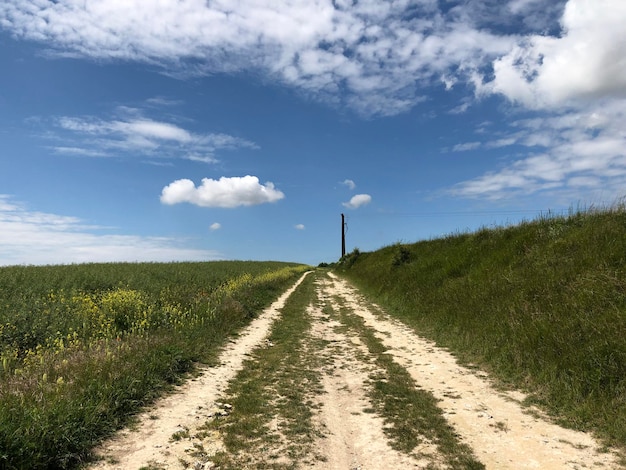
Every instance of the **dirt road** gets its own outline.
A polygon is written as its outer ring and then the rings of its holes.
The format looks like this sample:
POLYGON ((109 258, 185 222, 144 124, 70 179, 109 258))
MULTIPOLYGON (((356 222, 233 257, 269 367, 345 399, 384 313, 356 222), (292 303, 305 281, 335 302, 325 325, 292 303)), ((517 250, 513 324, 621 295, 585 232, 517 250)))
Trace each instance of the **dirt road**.
MULTIPOLYGON (((310 442, 305 440, 298 452, 286 451, 280 417, 260 425, 266 437, 250 442, 249 451, 253 457, 240 450, 230 458, 225 436, 237 424, 227 422, 230 409, 229 384, 254 363, 256 350, 273 347, 270 336, 273 326, 282 321, 281 310, 296 286, 287 292, 248 327, 222 352, 219 366, 206 369, 142 416, 134 428, 121 433, 98 449, 103 459, 93 469, 203 469, 216 468, 214 456, 220 456, 222 468, 399 469, 407 468, 568 469, 598 468, 619 469, 617 456, 610 452, 601 452, 601 446, 587 434, 564 429, 551 423, 537 412, 522 407, 523 394, 496 392, 485 373, 460 367, 451 355, 369 304, 344 281, 332 274, 310 273, 298 282, 315 282, 311 297, 301 315, 310 324, 295 353, 316 359, 302 364, 314 364, 315 385, 303 406, 310 408, 311 419, 302 425, 302 433, 314 436, 310 442), (220 427, 209 425, 214 420, 224 420, 220 427)), ((268 400, 266 414, 271 416, 274 403, 268 400)))

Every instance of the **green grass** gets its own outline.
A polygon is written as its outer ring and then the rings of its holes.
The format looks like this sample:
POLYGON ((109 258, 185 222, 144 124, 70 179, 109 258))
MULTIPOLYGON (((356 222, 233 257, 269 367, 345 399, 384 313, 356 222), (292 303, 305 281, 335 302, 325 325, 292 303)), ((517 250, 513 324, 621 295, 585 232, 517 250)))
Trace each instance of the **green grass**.
POLYGON ((376 302, 424 335, 451 349, 464 361, 481 364, 506 384, 532 391, 532 401, 543 406, 568 425, 580 429, 597 431, 611 443, 626 447, 626 210, 622 205, 607 209, 573 213, 568 217, 546 217, 511 227, 487 229, 411 244, 397 244, 369 253, 352 252, 336 266, 376 302))
POLYGON ((390 439, 391 447, 407 454, 412 454, 415 448, 426 439, 437 446, 438 451, 447 468, 462 470, 485 469, 484 465, 475 459, 471 449, 459 440, 458 436, 444 417, 442 411, 437 405, 437 399, 430 393, 418 388, 407 370, 395 362, 392 357, 385 353, 386 349, 371 329, 366 326, 363 319, 351 312, 342 302, 341 298, 335 298, 339 311, 333 314, 338 315, 340 320, 351 332, 355 332, 365 344, 380 370, 372 375, 369 394, 375 406, 372 412, 377 411, 385 421, 385 432, 390 439))
MULTIPOLYGON (((20 357, 39 346, 61 339, 68 341, 68 335, 74 335, 83 342, 122 335, 134 330, 158 327, 175 322, 180 316, 186 324, 195 313, 199 317, 205 315, 210 302, 217 292, 224 294, 229 282, 238 278, 245 284, 245 274, 252 278, 295 265, 275 262, 264 263, 230 261, 205 263, 122 263, 55 266, 16 266, 0 268, 0 357, 7 358, 9 352, 14 352, 20 357)), ((256 306, 243 302, 251 313, 256 306)))
POLYGON ((306 312, 306 308, 314 297, 313 274, 308 276, 286 302, 281 311, 281 316, 274 324, 268 339, 270 343, 255 350, 250 359, 245 361, 244 367, 230 385, 223 400, 233 404, 232 412, 227 416, 211 422, 209 426, 217 429, 222 433, 227 452, 219 454, 212 459, 222 469, 257 468, 285 469, 294 467, 309 455, 316 433, 312 423, 312 407, 311 398, 320 391, 319 366, 320 358, 315 352, 321 345, 314 342, 308 335, 312 320, 306 312), (277 420, 278 432, 270 430, 271 420, 277 420))
POLYGON ((89 449, 105 436, 127 423, 137 411, 193 369, 194 363, 210 361, 227 338, 279 295, 303 270, 303 266, 281 263, 204 263, 84 265, 49 267, 13 267, 0 269, 0 359, 0 469, 72 468, 89 458, 89 449))

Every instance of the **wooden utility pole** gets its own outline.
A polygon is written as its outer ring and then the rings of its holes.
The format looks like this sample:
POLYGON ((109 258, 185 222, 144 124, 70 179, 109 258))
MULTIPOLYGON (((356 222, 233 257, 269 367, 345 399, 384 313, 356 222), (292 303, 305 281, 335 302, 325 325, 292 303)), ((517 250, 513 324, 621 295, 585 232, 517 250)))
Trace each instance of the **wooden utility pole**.
POLYGON ((345 220, 343 212, 341 215, 341 220, 342 226, 341 230, 342 240, 342 250, 341 255, 342 259, 344 257, 346 253, 345 236, 345 220))

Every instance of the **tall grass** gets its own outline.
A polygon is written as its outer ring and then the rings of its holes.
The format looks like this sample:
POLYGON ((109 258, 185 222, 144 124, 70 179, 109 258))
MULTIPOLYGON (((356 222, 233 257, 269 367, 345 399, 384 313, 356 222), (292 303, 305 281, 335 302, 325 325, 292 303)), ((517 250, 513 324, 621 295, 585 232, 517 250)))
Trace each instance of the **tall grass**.
POLYGON ((229 334, 245 323, 273 299, 303 270, 302 266, 283 263, 220 262, 216 263, 132 264, 104 264, 46 267, 14 267, 0 268, 0 469, 71 468, 87 458, 91 447, 103 437, 128 421, 132 414, 178 380, 197 361, 209 361, 229 334))
POLYGON ((580 429, 595 430, 614 444, 626 446, 626 210, 622 205, 607 209, 573 213, 566 217, 545 217, 513 227, 488 229, 405 245, 398 244, 370 253, 352 252, 337 267, 392 313, 469 362, 480 363, 503 381, 532 392, 532 400, 544 406, 569 425, 580 429))

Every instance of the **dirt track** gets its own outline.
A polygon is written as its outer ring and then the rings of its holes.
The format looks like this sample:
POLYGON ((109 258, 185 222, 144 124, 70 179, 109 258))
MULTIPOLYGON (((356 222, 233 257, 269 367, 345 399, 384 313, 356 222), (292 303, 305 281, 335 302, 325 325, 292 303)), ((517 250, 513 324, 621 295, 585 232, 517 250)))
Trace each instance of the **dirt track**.
MULTIPOLYGON (((305 313, 313 320, 310 337, 325 340, 328 345, 323 352, 325 360, 319 371, 324 392, 316 396, 315 424, 321 436, 310 451, 316 455, 301 468, 341 469, 451 468, 437 446, 424 439, 410 454, 393 449, 385 431, 387 424, 379 414, 363 411, 372 407, 368 392, 371 374, 376 370, 375 358, 356 335, 347 334, 338 316, 326 313, 339 308, 339 303, 361 318, 387 350, 383 352, 407 370, 417 387, 432 393, 461 441, 470 447, 476 459, 488 469, 545 469, 620 468, 614 454, 598 452, 601 446, 588 435, 560 428, 520 405, 524 397, 519 393, 502 393, 492 388, 486 374, 459 366, 450 354, 420 337, 401 323, 391 320, 375 307, 369 307, 355 290, 336 276, 318 275, 315 295, 305 313)), ((208 456, 224 448, 218 433, 196 433, 197 429, 225 408, 216 403, 252 351, 263 345, 273 322, 279 319, 281 309, 292 288, 262 314, 223 351, 219 366, 204 369, 199 377, 191 380, 142 416, 137 426, 120 434, 98 449, 104 459, 93 467, 98 469, 183 468, 182 459, 188 461, 193 448, 201 446, 208 456), (186 439, 172 440, 175 433, 183 434, 186 439)), ((213 468, 211 462, 204 458, 193 463, 191 468, 213 468)), ((299 465, 287 460, 282 465, 299 465)))

